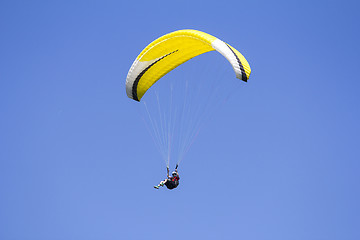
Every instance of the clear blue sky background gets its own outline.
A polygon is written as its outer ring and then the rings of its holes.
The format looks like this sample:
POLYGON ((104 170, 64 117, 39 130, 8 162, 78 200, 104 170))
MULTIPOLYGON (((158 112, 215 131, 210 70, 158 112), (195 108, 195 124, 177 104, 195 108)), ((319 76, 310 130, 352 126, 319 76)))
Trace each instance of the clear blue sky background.
POLYGON ((360 18, 358 1, 12 1, 2 0, 0 7, 0 240, 157 239, 205 239, 290 240, 319 239, 360 240, 360 149, 360 129, 359 28, 360 18), (239 95, 231 99, 202 131, 181 167, 181 184, 175 191, 155 190, 151 186, 164 177, 164 165, 138 113, 138 104, 126 97, 124 84, 127 72, 138 53, 149 43, 163 34, 185 28, 197 29, 217 36, 240 50, 252 66, 252 74, 248 84, 241 84, 239 95))

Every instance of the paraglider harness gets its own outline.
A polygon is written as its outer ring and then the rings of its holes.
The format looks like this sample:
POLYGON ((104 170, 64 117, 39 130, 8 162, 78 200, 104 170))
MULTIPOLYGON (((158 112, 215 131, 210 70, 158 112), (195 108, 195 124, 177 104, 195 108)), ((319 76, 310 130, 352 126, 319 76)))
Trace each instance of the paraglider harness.
MULTIPOLYGON (((167 175, 168 179, 165 183, 165 185, 168 189, 172 189, 176 188, 179 184, 179 180, 180 178, 178 174, 176 176, 172 176, 170 177, 169 173, 169 169, 167 166, 167 175)), ((177 164, 175 170, 177 170, 178 165, 177 164)))

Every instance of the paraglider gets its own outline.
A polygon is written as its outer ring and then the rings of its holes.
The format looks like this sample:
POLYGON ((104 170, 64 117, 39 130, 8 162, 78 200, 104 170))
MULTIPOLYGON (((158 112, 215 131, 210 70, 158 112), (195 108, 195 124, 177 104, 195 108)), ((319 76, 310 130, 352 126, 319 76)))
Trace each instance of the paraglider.
POLYGON ((145 92, 157 81, 166 74, 183 63, 201 54, 215 50, 222 54, 230 63, 235 71, 236 77, 246 82, 250 75, 251 70, 249 65, 245 58, 235 48, 215 37, 203 32, 195 30, 180 30, 165 35, 157 39, 148 45, 139 55, 133 63, 128 73, 126 81, 126 92, 128 97, 138 101, 140 101, 145 92))
MULTIPOLYGON (((229 61, 234 71, 237 78, 245 82, 249 79, 251 71, 250 67, 247 61, 241 53, 233 47, 219 39, 209 34, 200 31, 187 29, 173 32, 162 36, 151 43, 142 50, 133 63, 127 75, 126 82, 126 92, 128 97, 136 101, 140 102, 146 92, 160 79, 171 71, 189 60, 206 52, 217 51, 229 61)), ((166 186, 170 189, 177 188, 180 178, 177 171, 177 166, 192 143, 199 130, 199 123, 202 119, 195 119, 197 109, 206 109, 201 107, 194 108, 193 112, 187 109, 197 104, 195 101, 189 103, 187 98, 188 92, 187 84, 183 102, 177 105, 173 104, 172 92, 169 99, 164 100, 170 107, 164 107, 160 103, 158 94, 156 95, 157 113, 158 122, 151 115, 152 112, 148 109, 148 105, 144 102, 148 119, 147 123, 153 128, 153 137, 157 142, 156 144, 166 163, 168 178, 160 182, 160 184, 154 187, 158 189, 161 186, 166 186), (173 176, 169 176, 169 166, 170 158, 178 158, 177 165, 173 176), (192 126, 186 131, 183 123, 184 119, 189 121, 192 126), (177 141, 180 147, 176 154, 171 154, 177 141), (172 132, 177 130, 181 133, 177 135, 172 132)), ((205 88, 208 83, 201 85, 203 91, 198 94, 200 98, 204 95, 205 88)), ((179 89, 171 87, 171 91, 176 91, 179 89)), ((222 85, 226 86, 228 84, 224 81, 222 85)))
POLYGON ((160 185, 162 187, 165 185, 169 190, 176 188, 179 184, 180 177, 177 169, 178 165, 177 165, 175 169, 172 173, 172 176, 169 175, 169 168, 167 168, 167 179, 164 180, 159 183, 158 185, 154 186, 154 188, 159 189, 160 185))

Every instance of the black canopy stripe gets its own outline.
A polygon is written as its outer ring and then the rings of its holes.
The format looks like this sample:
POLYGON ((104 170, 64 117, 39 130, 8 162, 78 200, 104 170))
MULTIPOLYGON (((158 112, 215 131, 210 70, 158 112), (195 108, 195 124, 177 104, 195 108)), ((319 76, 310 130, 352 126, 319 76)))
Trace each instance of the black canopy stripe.
POLYGON ((163 56, 154 62, 143 70, 136 78, 133 84, 132 89, 132 96, 134 100, 139 101, 137 94, 137 87, 140 80, 143 75, 155 64, 166 57, 178 51, 179 50, 175 50, 175 51, 169 53, 163 56))
POLYGON ((244 68, 240 60, 237 55, 231 48, 228 44, 226 44, 235 56, 239 65, 241 72, 242 76, 242 80, 246 82, 247 82, 247 76, 245 72, 244 68))

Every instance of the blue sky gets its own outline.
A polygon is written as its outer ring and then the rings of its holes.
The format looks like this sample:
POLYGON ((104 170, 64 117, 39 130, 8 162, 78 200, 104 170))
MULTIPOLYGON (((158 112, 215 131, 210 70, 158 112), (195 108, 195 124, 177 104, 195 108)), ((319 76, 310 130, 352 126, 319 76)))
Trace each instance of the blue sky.
POLYGON ((360 193, 359 106, 360 80, 358 75, 360 47, 358 2, 353 1, 99 1, 0 1, 0 240, 115 239, 242 239, 250 240, 360 239, 360 193), (164 165, 139 114, 139 104, 127 98, 125 91, 125 79, 133 60, 146 45, 163 34, 186 28, 197 29, 218 37, 240 50, 252 66, 252 76, 203 128, 181 166, 181 184, 175 191, 155 190, 151 187, 164 177, 164 165))

